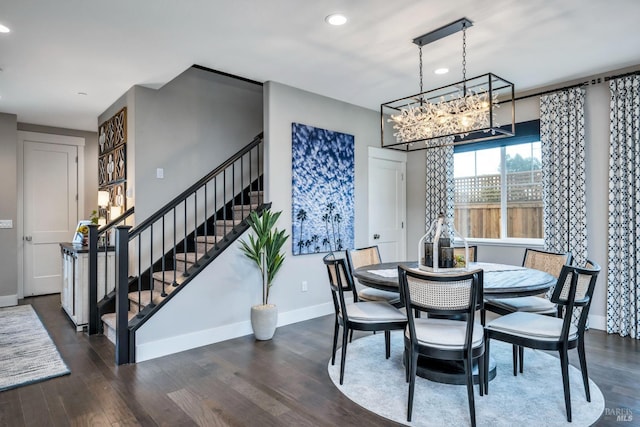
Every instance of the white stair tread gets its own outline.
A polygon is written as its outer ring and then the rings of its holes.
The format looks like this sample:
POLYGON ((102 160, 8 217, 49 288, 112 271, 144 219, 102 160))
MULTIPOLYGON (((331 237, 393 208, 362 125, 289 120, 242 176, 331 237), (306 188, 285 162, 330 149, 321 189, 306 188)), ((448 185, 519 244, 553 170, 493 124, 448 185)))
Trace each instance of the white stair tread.
MULTIPOLYGON (((115 312, 113 313, 105 313, 101 318, 101 320, 111 328, 114 329, 116 328, 116 314, 115 312)), ((136 317, 136 313, 129 311, 128 314, 128 318, 129 322, 135 315, 136 317)))

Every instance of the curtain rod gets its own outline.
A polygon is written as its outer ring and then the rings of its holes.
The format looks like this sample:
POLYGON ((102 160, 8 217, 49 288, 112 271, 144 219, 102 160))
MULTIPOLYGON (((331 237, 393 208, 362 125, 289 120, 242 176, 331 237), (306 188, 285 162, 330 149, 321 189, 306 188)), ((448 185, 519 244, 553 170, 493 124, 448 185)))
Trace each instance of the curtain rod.
POLYGON ((572 89, 577 87, 588 86, 591 84, 595 84, 619 78, 640 74, 640 70, 636 70, 628 73, 618 75, 595 78, 591 80, 587 80, 583 82, 555 89, 552 89, 536 93, 514 98, 514 102, 515 101, 526 99, 537 96, 540 96, 556 92, 572 89))

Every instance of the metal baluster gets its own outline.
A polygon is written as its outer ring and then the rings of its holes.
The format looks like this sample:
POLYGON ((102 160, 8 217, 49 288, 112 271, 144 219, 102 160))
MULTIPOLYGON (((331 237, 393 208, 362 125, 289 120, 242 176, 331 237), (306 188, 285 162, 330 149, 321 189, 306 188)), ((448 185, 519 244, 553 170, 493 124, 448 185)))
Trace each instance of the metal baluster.
POLYGON ((208 183, 205 183, 204 186, 204 239, 205 253, 204 257, 208 259, 210 256, 208 252, 209 251, 208 244, 208 218, 209 220, 208 213, 208 196, 207 187, 208 183))
POLYGON ((137 236, 138 250, 138 263, 137 276, 138 274, 137 283, 138 301, 138 305, 137 309, 138 311, 136 316, 141 319, 143 316, 140 309, 141 295, 142 286, 141 279, 142 279, 141 260, 142 233, 137 236))
POLYGON ((188 277, 191 275, 188 273, 187 260, 187 202, 186 197, 183 203, 184 203, 184 238, 182 242, 183 246, 184 260, 184 268, 183 275, 184 277, 188 277))
POLYGON ((153 237, 153 228, 154 224, 152 223, 149 228, 150 228, 150 238, 149 236, 150 244, 150 262, 149 273, 150 287, 149 291, 150 296, 149 307, 151 308, 155 307, 153 300, 154 287, 153 284, 153 272, 154 268, 153 247, 154 242, 153 237))
POLYGON ((197 198, 197 189, 194 193, 194 248, 194 254, 195 258, 194 267, 199 267, 198 259, 197 242, 198 231, 197 230, 198 226, 197 213, 198 209, 197 198))
POLYGON ((217 224, 218 213, 217 186, 217 176, 215 176, 214 179, 214 223, 213 221, 214 227, 214 249, 219 249, 218 245, 217 224))
MULTIPOLYGON (((166 284, 165 279, 166 265, 165 242, 165 223, 166 213, 162 218, 162 248, 161 252, 162 260, 162 290, 161 295, 163 298, 167 296, 165 285, 166 284)), ((156 282, 153 280, 153 273, 152 276, 152 281, 154 287, 156 282)))
POLYGON ((172 287, 178 287, 177 280, 177 249, 176 236, 177 228, 176 217, 177 215, 176 210, 176 206, 173 209, 173 262, 174 266, 173 271, 173 280, 172 287))

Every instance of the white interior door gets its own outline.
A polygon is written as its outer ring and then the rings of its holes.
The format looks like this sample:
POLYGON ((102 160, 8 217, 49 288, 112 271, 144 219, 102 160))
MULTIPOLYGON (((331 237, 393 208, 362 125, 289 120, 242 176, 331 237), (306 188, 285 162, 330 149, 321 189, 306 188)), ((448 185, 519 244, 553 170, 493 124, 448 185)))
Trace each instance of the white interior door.
POLYGON ((402 261, 406 259, 406 154, 392 150, 369 147, 368 176, 369 245, 378 245, 383 262, 402 261))
POLYGON ((23 172, 22 176, 23 196, 23 295, 28 296, 48 294, 61 292, 62 287, 60 242, 67 242, 72 239, 78 220, 78 147, 74 145, 67 145, 23 139, 23 172))

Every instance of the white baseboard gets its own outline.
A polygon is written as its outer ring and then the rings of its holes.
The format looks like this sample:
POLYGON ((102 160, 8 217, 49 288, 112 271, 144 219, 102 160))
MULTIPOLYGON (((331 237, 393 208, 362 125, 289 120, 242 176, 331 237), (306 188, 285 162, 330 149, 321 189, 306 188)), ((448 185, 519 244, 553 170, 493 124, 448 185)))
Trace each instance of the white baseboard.
POLYGON ((590 314, 588 317, 588 325, 590 329, 595 329, 599 330, 606 331, 606 317, 601 315, 594 315, 590 314))
MULTIPOLYGON (((136 363, 184 351, 191 349, 248 335, 253 333, 250 321, 244 321, 192 333, 188 334, 150 342, 136 346, 136 363)), ((278 326, 282 326, 303 321, 333 313, 334 309, 332 303, 326 303, 318 305, 281 313, 278 316, 278 326)))
POLYGON ((0 307, 5 307, 14 306, 18 305, 18 299, 17 294, 15 295, 0 296, 0 307))

